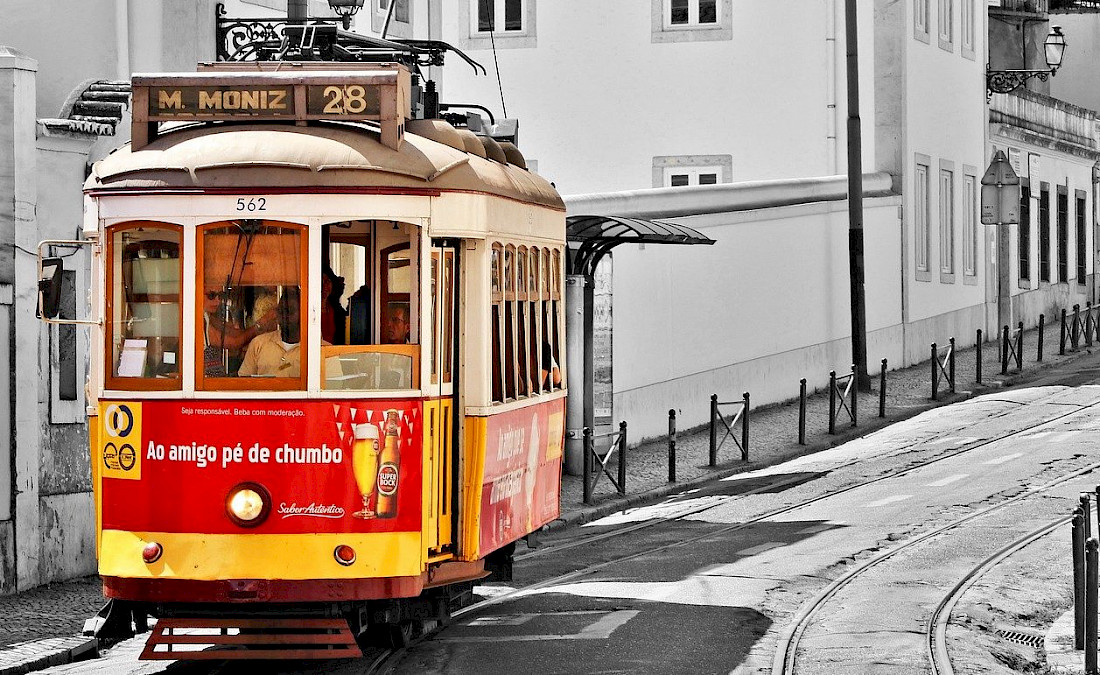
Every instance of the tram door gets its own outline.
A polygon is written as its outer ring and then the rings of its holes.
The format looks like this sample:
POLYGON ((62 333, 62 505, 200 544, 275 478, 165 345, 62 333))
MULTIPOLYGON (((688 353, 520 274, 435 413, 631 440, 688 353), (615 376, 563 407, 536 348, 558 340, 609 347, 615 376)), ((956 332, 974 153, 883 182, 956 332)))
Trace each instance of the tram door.
POLYGON ((455 426, 457 381, 455 363, 458 335, 457 267, 458 263, 457 241, 437 239, 432 241, 430 271, 430 311, 422 328, 431 331, 430 366, 431 400, 426 409, 426 426, 431 450, 426 468, 429 498, 428 535, 429 550, 438 554, 453 549, 454 495, 457 450, 455 426))

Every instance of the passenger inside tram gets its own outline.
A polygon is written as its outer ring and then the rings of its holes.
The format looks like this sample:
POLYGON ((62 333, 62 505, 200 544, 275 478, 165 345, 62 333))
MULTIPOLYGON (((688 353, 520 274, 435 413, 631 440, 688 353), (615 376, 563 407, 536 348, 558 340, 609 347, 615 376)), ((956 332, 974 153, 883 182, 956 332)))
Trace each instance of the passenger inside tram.
POLYGON ((250 342, 238 372, 239 376, 282 377, 295 378, 300 376, 301 368, 300 327, 300 289, 296 287, 288 287, 283 289, 277 308, 278 329, 263 333, 257 336, 250 342))
POLYGON ((225 377, 236 373, 242 363, 244 351, 250 342, 259 335, 273 330, 277 325, 275 308, 268 303, 258 301, 267 299, 266 294, 253 304, 253 315, 258 311, 263 313, 246 327, 240 319, 241 312, 236 310, 228 292, 215 287, 206 287, 203 297, 204 374, 209 377, 225 377))

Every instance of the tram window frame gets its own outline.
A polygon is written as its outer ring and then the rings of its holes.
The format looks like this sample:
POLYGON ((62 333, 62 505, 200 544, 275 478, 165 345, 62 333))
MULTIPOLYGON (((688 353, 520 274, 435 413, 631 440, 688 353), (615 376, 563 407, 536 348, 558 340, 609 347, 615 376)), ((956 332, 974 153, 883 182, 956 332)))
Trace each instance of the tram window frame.
MULTIPOLYGON (((182 225, 156 221, 132 221, 110 226, 105 230, 106 248, 106 279, 103 376, 105 388, 112 390, 156 391, 180 391, 183 386, 182 367, 182 352, 184 324, 183 317, 184 235, 182 225), (147 230, 172 231, 176 237, 178 271, 177 310, 177 344, 175 353, 176 369, 174 377, 139 376, 122 376, 115 374, 123 352, 121 344, 117 358, 114 352, 115 324, 115 300, 116 288, 121 295, 127 291, 115 278, 115 261, 116 247, 115 236, 130 230, 147 230)), ((120 257, 118 267, 121 274, 123 262, 120 257)), ((128 304, 123 295, 119 299, 128 304)))
POLYGON ((492 363, 491 374, 491 400, 495 403, 503 403, 505 387, 504 381, 503 342, 503 321, 504 299, 502 274, 504 253, 502 244, 493 242, 490 252, 489 270, 490 276, 490 295, 492 308, 491 325, 492 336, 490 346, 492 363))
POLYGON ((545 380, 542 376, 543 366, 541 355, 542 334, 542 299, 540 283, 541 279, 541 253, 539 247, 532 247, 529 251, 530 258, 528 266, 529 284, 528 300, 529 328, 530 341, 529 346, 530 350, 528 359, 533 369, 532 380, 532 393, 540 395, 546 392, 544 384, 545 380))
MULTIPOLYGON (((196 391, 306 391, 308 379, 308 353, 311 337, 308 322, 310 290, 308 267, 310 231, 307 226, 291 222, 272 220, 262 220, 263 227, 275 227, 292 230, 298 235, 299 340, 299 377, 243 376, 206 376, 204 366, 205 341, 201 332, 205 325, 204 309, 203 305, 206 243, 205 236, 208 230, 224 229, 234 221, 224 220, 202 224, 196 228, 195 301, 195 329, 194 366, 196 391)), ((269 284, 275 286, 290 286, 285 284, 269 284)))
MULTIPOLYGON (((548 375, 545 390, 552 392, 555 388, 552 376, 554 361, 554 355, 551 331, 554 324, 552 313, 554 305, 551 301, 552 283, 552 251, 546 247, 543 251, 543 278, 541 291, 542 305, 542 335, 543 343, 550 347, 549 351, 552 360, 551 364, 545 364, 548 375)), ((540 355, 542 350, 540 344, 540 355)))
POLYGON ((551 347, 552 357, 557 364, 562 377, 562 383, 551 386, 555 390, 563 389, 567 371, 562 367, 561 350, 561 330, 564 323, 562 313, 563 308, 561 300, 562 294, 562 264, 561 260, 562 252, 560 248, 555 248, 552 253, 552 276, 551 299, 553 324, 551 332, 553 339, 551 347))
POLYGON ((515 309, 516 341, 515 351, 518 380, 517 397, 525 397, 530 396, 532 392, 529 353, 529 345, 530 339, 527 314, 529 248, 522 245, 516 248, 516 263, 515 267, 516 281, 516 296, 515 309))
POLYGON ((515 348, 516 344, 515 306, 516 302, 515 281, 515 247, 512 243, 504 246, 504 263, 503 267, 504 283, 504 350, 505 356, 504 360, 505 380, 504 401, 512 401, 518 398, 519 381, 516 363, 517 357, 515 348))

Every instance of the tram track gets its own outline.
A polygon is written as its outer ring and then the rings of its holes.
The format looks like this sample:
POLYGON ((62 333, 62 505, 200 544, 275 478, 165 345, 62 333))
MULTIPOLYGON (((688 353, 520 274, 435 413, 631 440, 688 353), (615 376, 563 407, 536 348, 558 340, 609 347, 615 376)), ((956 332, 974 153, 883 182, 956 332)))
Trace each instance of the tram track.
MULTIPOLYGON (((843 589, 864 574, 902 552, 906 552, 949 531, 1099 469, 1100 462, 1096 462, 1013 496, 923 533, 889 550, 870 558, 832 582, 799 609, 793 620, 782 632, 774 654, 772 674, 792 675, 795 671, 798 644, 819 610, 843 589)), ((1007 556, 1066 521, 1061 518, 1054 522, 1047 524, 997 551, 971 570, 948 594, 937 608, 935 617, 931 623, 928 656, 934 673, 951 673, 945 640, 946 624, 950 609, 965 589, 1007 556), (937 633, 941 631, 944 635, 942 643, 937 633), (947 670, 938 670, 946 665, 947 670)))
MULTIPOLYGON (((765 484, 716 503, 688 506, 669 514, 558 544, 550 544, 515 555, 515 563, 573 549, 682 519, 759 494, 796 485, 805 480, 799 476, 765 484)), ((1047 420, 991 438, 973 442, 910 466, 903 470, 882 475, 856 483, 813 500, 831 496, 911 472, 970 451, 1020 435, 1100 405, 1100 401, 1061 414, 1047 420)), ((874 458, 881 459, 903 455, 928 443, 928 439, 909 444, 889 453, 874 458)), ((831 473, 865 462, 865 458, 856 458, 830 468, 831 473)), ((1031 405, 1049 402, 1064 392, 1060 391, 1026 404, 1031 405)), ((967 430, 968 426, 964 425, 942 432, 938 438, 967 430)), ((995 420, 1011 414, 1016 410, 1008 410, 982 421, 995 420)), ((768 512, 759 518, 767 518, 787 511, 768 512)), ((794 506, 795 508, 813 503, 806 502, 794 506)))
MULTIPOLYGON (((973 442, 891 472, 856 482, 795 503, 776 508, 743 521, 683 539, 597 563, 521 587, 510 589, 498 595, 464 607, 450 614, 452 619, 475 614, 490 608, 557 585, 564 584, 626 562, 739 531, 768 520, 861 488, 918 471, 927 467, 1087 412, 1100 406, 1099 402, 1077 405, 1074 409, 994 437, 973 442)), ((559 545, 536 549, 516 557, 516 562, 567 550, 689 517, 752 495, 801 482, 800 477, 760 486, 723 502, 690 507, 672 514, 619 528, 559 545)), ((1015 502, 1038 491, 1100 468, 1099 462, 1073 472, 1056 480, 954 521, 947 525, 920 536, 881 556, 884 560, 918 542, 1015 502)), ((366 672, 382 674, 398 654, 389 654, 366 672)), ((926 439, 881 456, 892 457, 902 455, 935 439, 926 439)), ((830 468, 830 472, 860 464, 865 459, 853 459, 830 468)), ((774 673, 788 673, 786 654, 780 661, 778 648, 775 662, 782 665, 774 673)), ((951 430, 944 430, 937 438, 970 428, 964 425, 951 430)), ((838 582, 860 571, 869 563, 877 564, 877 557, 841 578, 838 582)), ((1059 393, 1027 403, 1028 405, 1048 402, 1059 393)), ((986 421, 1009 415, 1014 411, 1007 411, 1001 414, 990 416, 986 421)), ((434 632, 424 638, 430 640, 434 632)))
POLYGON ((926 635, 929 661, 933 675, 955 675, 946 642, 946 634, 952 611, 960 598, 970 587, 1001 562, 1023 548, 1047 535, 1071 521, 1072 517, 1060 517, 1032 531, 999 549, 970 570, 944 597, 933 612, 927 624, 926 635))

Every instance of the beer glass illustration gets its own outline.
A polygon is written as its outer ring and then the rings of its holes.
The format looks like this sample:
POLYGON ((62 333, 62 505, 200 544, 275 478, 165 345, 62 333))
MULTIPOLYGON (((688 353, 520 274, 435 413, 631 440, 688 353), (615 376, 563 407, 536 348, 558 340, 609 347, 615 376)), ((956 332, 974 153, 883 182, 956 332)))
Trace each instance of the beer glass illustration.
POLYGON ((362 519, 376 518, 376 513, 371 507, 371 501, 375 498, 379 461, 379 430, 374 424, 366 423, 353 425, 354 440, 352 448, 352 466, 354 479, 361 495, 363 506, 362 510, 352 513, 354 517, 362 519))

